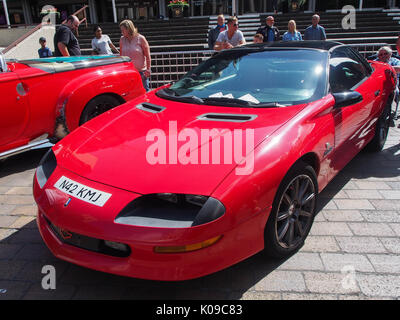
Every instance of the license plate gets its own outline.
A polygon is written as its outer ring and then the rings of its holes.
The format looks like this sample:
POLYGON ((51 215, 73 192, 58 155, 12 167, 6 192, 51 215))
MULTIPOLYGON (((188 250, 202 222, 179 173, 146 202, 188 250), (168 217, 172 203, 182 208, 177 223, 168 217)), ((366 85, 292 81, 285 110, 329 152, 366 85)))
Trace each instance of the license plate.
POLYGON ((72 180, 64 176, 62 176, 54 185, 54 187, 63 192, 73 197, 94 205, 101 207, 108 201, 112 194, 101 191, 95 189, 79 183, 72 180))

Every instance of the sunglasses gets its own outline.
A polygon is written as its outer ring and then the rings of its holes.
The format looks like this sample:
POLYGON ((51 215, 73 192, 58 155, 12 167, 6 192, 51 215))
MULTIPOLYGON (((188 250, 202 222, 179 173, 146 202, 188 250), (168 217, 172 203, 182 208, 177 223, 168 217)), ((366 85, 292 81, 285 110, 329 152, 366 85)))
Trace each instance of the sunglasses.
POLYGON ((232 25, 235 27, 239 26, 239 24, 237 23, 232 25))

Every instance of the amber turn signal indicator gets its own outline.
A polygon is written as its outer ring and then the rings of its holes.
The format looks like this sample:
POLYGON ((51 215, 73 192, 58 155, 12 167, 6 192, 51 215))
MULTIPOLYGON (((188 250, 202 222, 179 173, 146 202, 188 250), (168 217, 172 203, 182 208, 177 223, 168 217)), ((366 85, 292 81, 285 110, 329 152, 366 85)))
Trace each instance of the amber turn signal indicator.
POLYGON ((153 249, 157 253, 180 253, 193 251, 205 248, 210 246, 214 244, 223 237, 220 235, 213 238, 206 240, 202 242, 188 245, 180 246, 158 246, 153 249))

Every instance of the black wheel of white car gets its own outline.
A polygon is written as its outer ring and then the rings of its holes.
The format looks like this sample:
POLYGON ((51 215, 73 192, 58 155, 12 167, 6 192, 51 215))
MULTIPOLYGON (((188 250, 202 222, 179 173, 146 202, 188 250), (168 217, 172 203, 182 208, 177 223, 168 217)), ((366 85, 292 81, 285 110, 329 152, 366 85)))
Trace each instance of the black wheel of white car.
POLYGON ((367 146, 366 149, 371 152, 378 152, 382 150, 387 139, 388 134, 391 120, 391 106, 387 105, 378 119, 376 125, 375 133, 374 137, 367 146))
POLYGON ((268 255, 278 258, 286 258, 298 250, 303 245, 312 225, 316 211, 317 195, 318 191, 316 175, 314 169, 310 166, 300 162, 293 167, 284 178, 276 194, 270 215, 265 230, 265 250, 268 255))
POLYGON ((108 95, 102 95, 94 98, 88 102, 83 111, 80 118, 79 125, 81 125, 86 122, 111 109, 121 104, 121 102, 115 97, 108 95))

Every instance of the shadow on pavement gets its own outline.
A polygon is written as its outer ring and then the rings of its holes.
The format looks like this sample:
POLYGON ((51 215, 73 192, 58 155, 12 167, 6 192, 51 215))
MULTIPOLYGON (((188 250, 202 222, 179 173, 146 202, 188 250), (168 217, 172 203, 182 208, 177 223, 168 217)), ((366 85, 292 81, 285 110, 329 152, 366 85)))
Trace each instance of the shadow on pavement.
POLYGON ((33 150, 12 156, 0 161, 0 178, 17 173, 25 171, 31 169, 35 169, 46 152, 47 152, 48 148, 43 148, 41 149, 33 150))

